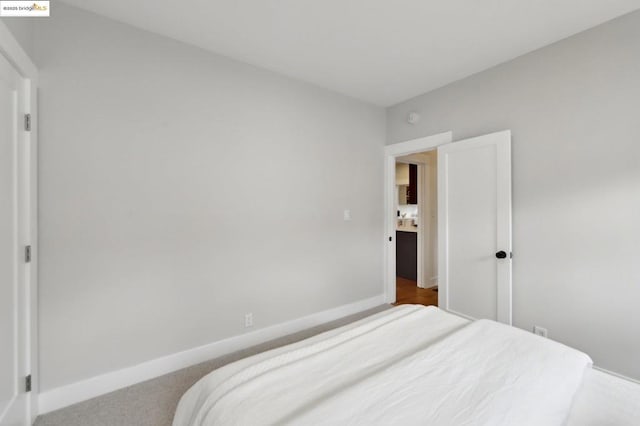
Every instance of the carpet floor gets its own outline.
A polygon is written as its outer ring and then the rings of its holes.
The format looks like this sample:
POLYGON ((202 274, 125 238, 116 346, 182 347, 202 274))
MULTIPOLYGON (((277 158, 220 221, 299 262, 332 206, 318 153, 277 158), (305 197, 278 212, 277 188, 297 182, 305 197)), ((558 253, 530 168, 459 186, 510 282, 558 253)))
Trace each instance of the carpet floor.
POLYGON ((342 326, 381 311, 391 308, 390 304, 381 306, 346 317, 290 335, 239 351, 141 383, 40 416, 36 419, 35 426, 171 426, 174 413, 180 398, 195 382, 212 371, 232 362, 272 349, 299 341, 329 330, 342 326))

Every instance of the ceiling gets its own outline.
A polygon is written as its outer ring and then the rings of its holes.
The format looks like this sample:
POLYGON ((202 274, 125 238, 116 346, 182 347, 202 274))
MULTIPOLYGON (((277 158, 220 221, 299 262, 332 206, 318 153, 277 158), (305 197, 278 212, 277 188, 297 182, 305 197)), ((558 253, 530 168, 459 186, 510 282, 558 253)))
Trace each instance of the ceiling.
POLYGON ((388 106, 455 81, 639 8, 640 0, 292 0, 64 0, 69 4, 245 62, 321 86, 377 105, 388 106))

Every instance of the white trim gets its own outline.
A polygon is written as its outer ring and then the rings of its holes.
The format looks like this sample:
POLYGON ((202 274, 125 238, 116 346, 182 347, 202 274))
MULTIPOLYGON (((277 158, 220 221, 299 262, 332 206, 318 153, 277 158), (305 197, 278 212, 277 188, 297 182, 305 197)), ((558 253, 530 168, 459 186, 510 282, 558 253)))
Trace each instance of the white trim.
POLYGON ((633 383, 640 384, 640 380, 635 379, 615 372, 593 365, 593 367, 592 368, 606 374, 608 374, 618 378, 621 379, 629 381, 633 383))
POLYGON ((21 243, 25 245, 31 245, 31 263, 25 265, 24 271, 25 277, 24 295, 28 301, 26 316, 26 327, 28 331, 27 346, 28 368, 32 377, 32 391, 27 394, 27 402, 29 406, 30 424, 35 420, 38 410, 39 375, 38 346, 38 236, 37 219, 38 203, 38 171, 37 167, 38 159, 38 115, 37 92, 38 72, 37 68, 3 22, 0 22, 0 53, 16 68, 23 80, 22 98, 20 104, 22 114, 31 113, 31 132, 20 131, 20 141, 22 153, 21 161, 25 168, 23 178, 22 192, 29 195, 21 201, 24 213, 28 218, 21 235, 21 243))
POLYGON ((394 157, 408 155, 426 151, 433 149, 440 145, 451 142, 453 136, 452 131, 448 131, 430 136, 414 139, 385 146, 385 155, 390 155, 394 157))
POLYGON ((384 304, 384 296, 380 295, 334 308, 244 334, 228 338, 202 346, 176 353, 122 369, 42 392, 39 396, 39 402, 40 414, 44 414, 58 409, 151 379, 249 347, 322 324, 384 304))
POLYGON ((441 145, 452 142, 452 131, 442 133, 426 137, 411 140, 386 146, 385 151, 384 178, 385 178, 384 195, 384 214, 385 218, 384 253, 385 258, 384 273, 385 303, 394 303, 396 300, 396 286, 395 282, 396 266, 395 258, 396 250, 395 233, 396 225, 395 212, 397 197, 394 197, 395 191, 395 163, 396 157, 406 155, 427 151, 434 149, 441 145), (392 240, 388 241, 391 236, 392 240))

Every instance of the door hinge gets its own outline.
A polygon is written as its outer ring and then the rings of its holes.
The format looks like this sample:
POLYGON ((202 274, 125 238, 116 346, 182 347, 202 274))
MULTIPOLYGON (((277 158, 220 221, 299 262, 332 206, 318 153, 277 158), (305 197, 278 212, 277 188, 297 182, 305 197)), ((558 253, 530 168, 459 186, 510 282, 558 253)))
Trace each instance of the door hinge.
POLYGON ((30 263, 31 261, 32 256, 31 251, 31 245, 27 245, 26 247, 25 245, 25 253, 24 255, 25 263, 30 263))
POLYGON ((24 117, 24 130, 27 131, 31 131, 31 114, 25 114, 24 117))
POLYGON ((31 392, 32 388, 32 376, 29 374, 25 379, 25 392, 31 392))

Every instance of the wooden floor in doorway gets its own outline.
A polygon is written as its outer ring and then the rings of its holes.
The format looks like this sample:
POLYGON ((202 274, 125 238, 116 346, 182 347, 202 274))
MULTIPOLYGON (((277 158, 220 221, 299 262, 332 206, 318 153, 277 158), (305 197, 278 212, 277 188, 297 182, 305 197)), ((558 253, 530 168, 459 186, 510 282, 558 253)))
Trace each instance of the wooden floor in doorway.
POLYGON ((408 304, 417 304, 438 306, 438 296, 437 287, 425 289, 417 287, 417 282, 405 278, 397 277, 396 282, 396 301, 395 305, 408 304))

